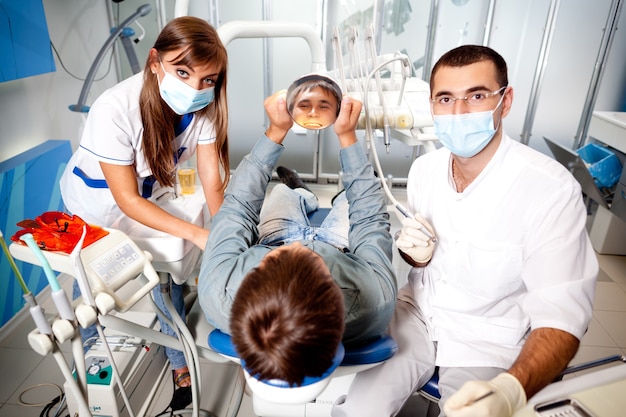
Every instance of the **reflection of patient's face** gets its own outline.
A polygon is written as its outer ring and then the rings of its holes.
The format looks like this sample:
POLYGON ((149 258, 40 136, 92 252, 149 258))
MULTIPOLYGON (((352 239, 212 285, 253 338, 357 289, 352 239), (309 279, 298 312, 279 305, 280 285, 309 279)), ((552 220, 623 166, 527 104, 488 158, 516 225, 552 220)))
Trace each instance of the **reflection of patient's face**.
POLYGON ((296 123, 303 127, 311 129, 318 129, 329 126, 335 122, 337 111, 337 101, 335 97, 332 93, 321 87, 316 87, 310 90, 304 91, 296 99, 293 111, 293 117, 296 123))

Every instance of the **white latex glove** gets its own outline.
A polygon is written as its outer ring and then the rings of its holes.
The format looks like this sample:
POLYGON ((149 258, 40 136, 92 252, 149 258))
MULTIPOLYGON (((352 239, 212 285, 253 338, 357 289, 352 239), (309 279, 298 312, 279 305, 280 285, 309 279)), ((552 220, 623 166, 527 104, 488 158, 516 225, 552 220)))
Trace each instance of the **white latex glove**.
POLYGON ((401 251, 407 255, 417 263, 426 263, 431 259, 434 248, 434 242, 421 230, 424 226, 430 232, 432 236, 435 236, 432 226, 417 212, 412 219, 408 217, 403 219, 401 231, 396 240, 396 245, 401 251))
POLYGON ((464 384, 461 389, 449 398, 444 405, 443 410, 446 417, 510 417, 517 411, 525 406, 527 401, 525 392, 520 382, 512 375, 506 372, 500 374, 490 381, 469 381, 464 384), (493 394, 487 396, 481 399, 479 398, 484 395, 493 390, 493 394))

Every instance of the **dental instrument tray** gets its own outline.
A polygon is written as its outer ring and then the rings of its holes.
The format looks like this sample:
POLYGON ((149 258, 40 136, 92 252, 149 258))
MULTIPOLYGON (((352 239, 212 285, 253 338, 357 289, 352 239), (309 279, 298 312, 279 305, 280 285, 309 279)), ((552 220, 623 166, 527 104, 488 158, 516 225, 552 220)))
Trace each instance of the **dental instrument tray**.
MULTIPOLYGON (((81 250, 80 255, 97 307, 104 314, 114 309, 120 312, 125 312, 146 295, 158 284, 159 278, 151 263, 152 258, 150 254, 142 250, 124 233, 116 229, 107 229, 108 234, 81 250), (129 297, 123 300, 118 292, 122 287, 141 276, 141 288, 132 291, 129 297)), ((42 251, 53 270, 75 276, 75 269, 68 254, 56 251, 42 251)), ((16 259, 36 265, 42 264, 27 246, 14 243, 10 245, 10 252, 16 259)))
POLYGON ((537 405, 535 408, 537 415, 541 417, 594 417, 594 415, 589 412, 578 402, 576 400, 567 398, 537 405))

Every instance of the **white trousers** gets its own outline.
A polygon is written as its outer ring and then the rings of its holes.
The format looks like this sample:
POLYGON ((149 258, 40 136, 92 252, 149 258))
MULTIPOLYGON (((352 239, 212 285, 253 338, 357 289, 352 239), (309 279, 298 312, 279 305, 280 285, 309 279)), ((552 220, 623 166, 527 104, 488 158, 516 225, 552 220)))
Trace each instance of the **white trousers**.
MULTIPOLYGON (((405 286, 399 291, 395 314, 389 326, 389 334, 396 340, 399 349, 394 356, 382 364, 358 374, 352 384, 347 395, 337 399, 330 414, 334 417, 389 417, 397 414, 411 395, 424 385, 431 378, 435 371, 436 342, 431 341, 425 324, 416 305, 409 287, 405 286)), ((505 370, 499 368, 483 367, 467 367, 465 368, 439 368, 439 389, 441 396, 440 404, 442 404, 468 380, 489 380, 505 370)))

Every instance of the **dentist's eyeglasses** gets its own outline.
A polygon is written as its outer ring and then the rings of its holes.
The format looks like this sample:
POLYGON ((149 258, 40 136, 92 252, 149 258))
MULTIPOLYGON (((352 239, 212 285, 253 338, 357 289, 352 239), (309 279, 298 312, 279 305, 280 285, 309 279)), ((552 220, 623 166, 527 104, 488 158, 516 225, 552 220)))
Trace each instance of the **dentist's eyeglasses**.
POLYGON ((487 99, 501 93, 508 86, 504 86, 494 92, 482 91, 476 91, 465 97, 456 97, 449 95, 442 95, 429 100, 434 108, 452 108, 457 100, 462 100, 470 106, 473 107, 478 107, 485 104, 487 99))

